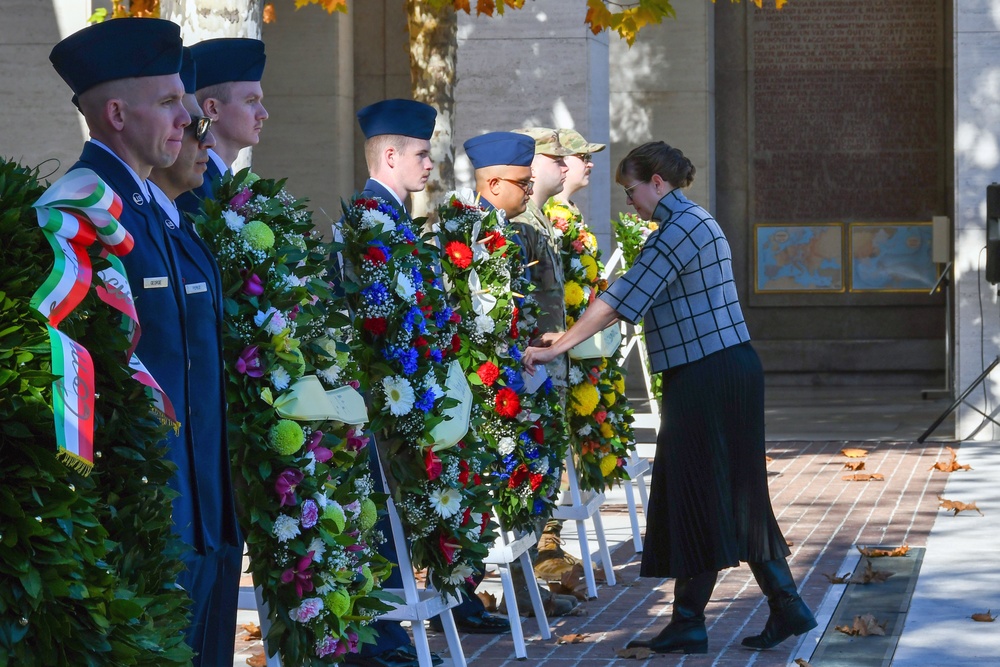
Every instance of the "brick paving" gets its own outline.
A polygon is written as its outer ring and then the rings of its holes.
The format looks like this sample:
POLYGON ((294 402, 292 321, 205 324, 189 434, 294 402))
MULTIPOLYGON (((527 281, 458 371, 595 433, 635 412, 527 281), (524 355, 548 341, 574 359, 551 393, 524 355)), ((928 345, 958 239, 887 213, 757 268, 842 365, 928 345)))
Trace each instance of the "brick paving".
MULTIPOLYGON (((835 574, 857 545, 899 545, 924 546, 938 510, 937 496, 943 490, 947 475, 929 470, 934 462, 947 457, 946 443, 785 441, 769 443, 768 454, 773 460, 768 466, 773 507, 793 551, 789 561, 805 600, 815 611, 831 586, 823 574, 835 574), (866 448, 865 472, 883 474, 885 481, 843 482, 845 457, 838 454, 843 447, 866 448)), ((597 599, 582 604, 587 615, 552 619, 553 640, 541 641, 532 618, 522 623, 528 643, 528 659, 516 661, 510 636, 461 635, 468 663, 476 667, 568 667, 604 667, 611 664, 709 666, 783 666, 801 655, 792 655, 798 644, 792 638, 774 650, 759 653, 741 648, 740 637, 761 631, 767 616, 767 606, 746 565, 722 572, 712 600, 706 611, 709 627, 709 653, 704 656, 657 655, 647 660, 623 661, 614 654, 632 638, 654 634, 670 618, 671 580, 638 579, 639 559, 628 539, 612 554, 619 583, 616 587, 600 586, 597 599), (587 635, 582 643, 558 645, 557 638, 573 634, 587 635)), ((445 637, 431 633, 431 648, 447 658, 445 637)), ((607 512, 623 509, 607 506, 607 512)))

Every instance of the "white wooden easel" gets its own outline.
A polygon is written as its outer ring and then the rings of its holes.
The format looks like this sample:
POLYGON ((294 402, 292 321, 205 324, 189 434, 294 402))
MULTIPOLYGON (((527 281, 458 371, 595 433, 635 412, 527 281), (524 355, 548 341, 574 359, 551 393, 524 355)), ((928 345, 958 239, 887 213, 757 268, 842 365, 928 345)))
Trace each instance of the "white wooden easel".
POLYGON ((551 632, 528 551, 537 541, 536 535, 530 532, 517 537, 510 534, 501 527, 499 536, 483 563, 499 567, 504 599, 515 648, 515 656, 520 660, 527 657, 524 635, 521 625, 515 591, 510 569, 512 563, 519 561, 522 569, 541 638, 546 640, 551 638, 551 632))

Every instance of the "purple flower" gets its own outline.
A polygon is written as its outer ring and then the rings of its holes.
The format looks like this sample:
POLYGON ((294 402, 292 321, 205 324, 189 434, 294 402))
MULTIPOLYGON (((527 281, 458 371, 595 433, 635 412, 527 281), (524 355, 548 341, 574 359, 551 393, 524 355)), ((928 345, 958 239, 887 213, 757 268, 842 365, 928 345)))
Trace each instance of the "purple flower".
POLYGON ((252 193, 249 188, 244 188, 240 193, 233 197, 230 203, 230 209, 236 210, 244 206, 252 198, 252 193))
POLYGON ((346 637, 348 645, 348 649, 350 653, 357 653, 359 648, 359 638, 357 633, 350 630, 347 630, 346 637))
POLYGON ((264 284, 260 277, 254 273, 249 273, 245 270, 241 270, 241 275, 244 279, 243 287, 241 291, 248 296, 260 296, 264 291, 264 284))
POLYGON ((287 469, 279 474, 278 478, 275 483, 275 490, 281 499, 280 506, 294 506, 297 502, 295 491, 296 486, 303 480, 304 476, 301 470, 291 469, 287 469))
POLYGON ((318 521, 319 512, 317 503, 311 499, 303 501, 300 521, 303 528, 311 528, 315 526, 318 521))
POLYGON ((370 438, 366 436, 363 436, 361 432, 354 428, 351 428, 347 433, 347 441, 346 448, 350 451, 357 452, 367 446, 370 438))
POLYGON ((312 573, 309 569, 314 555, 314 551, 310 551, 299 560, 295 567, 287 569, 281 574, 281 581, 286 584, 294 582, 298 597, 302 598, 305 592, 309 592, 313 590, 312 573))
POLYGON ((359 390, 361 385, 360 386, 360 381, 359 381, 355 379, 350 379, 347 384, 353 388, 357 390, 359 390))
POLYGON ((330 459, 333 455, 332 451, 319 445, 322 440, 324 435, 322 431, 315 431, 307 442, 306 447, 306 452, 312 452, 316 461, 320 463, 324 463, 330 459))
POLYGON ((316 656, 321 658, 333 655, 338 647, 339 641, 331 636, 326 636, 317 642, 315 648, 316 656))
POLYGON ((294 321, 297 317, 301 307, 297 304, 292 307, 289 313, 289 319, 294 321))
POLYGON ((238 372, 253 378, 259 378, 263 376, 264 372, 261 360, 259 356, 259 350, 258 346, 254 345, 246 348, 235 362, 235 367, 238 372))

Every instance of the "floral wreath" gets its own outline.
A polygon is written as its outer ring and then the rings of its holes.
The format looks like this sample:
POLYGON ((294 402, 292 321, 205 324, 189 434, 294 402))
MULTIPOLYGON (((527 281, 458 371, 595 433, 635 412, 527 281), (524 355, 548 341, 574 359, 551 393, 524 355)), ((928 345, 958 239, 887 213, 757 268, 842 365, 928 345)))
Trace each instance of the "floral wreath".
MULTIPOLYGON (((616 354, 615 358, 570 359, 568 382, 570 389, 567 409, 573 448, 579 462, 578 473, 581 488, 602 491, 628 478, 624 468, 630 452, 635 450, 635 439, 632 427, 633 413, 625 396, 625 382, 621 356, 616 354)), ((542 210, 552 223, 562 248, 567 328, 574 324, 602 290, 607 289, 607 281, 602 278, 603 266, 595 237, 588 229, 577 208, 550 198, 542 210)))
POLYGON ((375 529, 378 497, 368 471, 363 409, 347 415, 332 408, 327 388, 340 397, 359 386, 358 369, 350 354, 350 322, 333 308, 333 291, 324 274, 331 249, 313 229, 309 211, 283 188, 284 181, 262 180, 245 170, 223 179, 197 219, 197 230, 216 256, 221 271, 224 309, 223 344, 226 362, 229 438, 238 501, 255 585, 261 588, 270 615, 269 651, 280 652, 287 664, 334 663, 376 637, 370 621, 388 608, 379 589, 392 566, 376 552, 384 537, 375 529))
POLYGON ((449 395, 451 366, 461 342, 455 326, 461 317, 448 306, 441 282, 436 273, 438 254, 406 214, 380 199, 359 196, 344 204, 339 229, 343 239, 343 288, 357 334, 351 349, 359 364, 380 456, 402 523, 407 529, 412 564, 417 570, 427 569, 430 584, 443 593, 457 593, 483 569, 483 561, 496 535, 490 520, 488 491, 482 482, 482 474, 491 461, 489 455, 465 443, 469 423, 459 418, 448 419, 448 411, 456 407, 456 399, 449 395))
POLYGON ((528 324, 522 316, 527 286, 517 245, 508 240, 513 232, 505 218, 495 210, 480 208, 471 191, 451 193, 439 208, 438 236, 443 252, 442 270, 454 310, 467 314, 458 323, 461 344, 457 354, 474 392, 478 434, 492 456, 491 483, 495 509, 502 526, 507 530, 533 531, 537 520, 550 516, 557 496, 566 450, 564 440, 547 436, 542 415, 549 412, 545 395, 555 395, 550 379, 535 394, 527 390, 521 376, 520 360, 528 324))

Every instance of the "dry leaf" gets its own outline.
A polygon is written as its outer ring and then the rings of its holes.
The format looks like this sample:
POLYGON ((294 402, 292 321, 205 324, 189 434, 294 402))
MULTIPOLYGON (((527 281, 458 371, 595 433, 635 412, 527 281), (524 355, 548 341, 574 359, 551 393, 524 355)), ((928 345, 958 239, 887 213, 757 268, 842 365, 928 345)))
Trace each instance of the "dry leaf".
POLYGON ((606 576, 602 568, 594 568, 593 573, 594 573, 595 583, 606 583, 606 576))
POLYGON ((845 463, 844 468, 848 470, 856 471, 865 470, 865 461, 850 461, 845 463))
POLYGON ((590 636, 587 634, 568 634, 570 635, 559 636, 557 643, 560 644, 574 644, 581 643, 586 640, 590 636))
POLYGON ((551 592, 565 595, 572 595, 581 601, 585 601, 589 599, 586 587, 586 583, 583 578, 583 570, 582 565, 578 563, 573 566, 570 571, 563 574, 560 583, 549 583, 549 588, 551 592))
POLYGON ((872 635, 884 636, 887 622, 879 623, 875 617, 871 614, 864 615, 855 617, 852 626, 837 626, 834 628, 838 631, 851 636, 874 636, 872 635))
POLYGON ((974 510, 984 517, 984 515, 977 506, 975 501, 971 503, 967 504, 960 501, 955 501, 946 499, 939 496, 940 506, 943 509, 953 511, 956 516, 961 512, 974 510))
POLYGON ((950 446, 945 448, 951 453, 951 459, 947 462, 939 461, 932 465, 929 470, 933 470, 935 469, 944 472, 951 472, 959 470, 971 470, 971 465, 959 465, 957 462, 957 452, 950 446))
POLYGON ((250 667, 266 667, 266 658, 263 649, 258 652, 254 652, 251 656, 246 659, 246 664, 250 667))
POLYGON ((652 650, 647 647, 634 647, 630 648, 621 649, 616 652, 616 657, 627 659, 649 659, 653 654, 652 650))
POLYGON ((971 615, 972 620, 979 622, 993 622, 997 619, 991 615, 991 611, 989 610, 984 613, 975 613, 971 615))
POLYGON ((786 544, 788 547, 792 547, 794 546, 794 542, 791 541, 786 539, 786 544))
POLYGON ((773 458, 769 456, 765 456, 765 460, 767 464, 768 463, 773 462, 773 458))
POLYGON ((852 573, 849 572, 839 576, 823 573, 823 576, 826 577, 831 584, 845 584, 849 583, 852 573))
POLYGON ((868 452, 867 450, 855 448, 846 448, 841 450, 841 455, 846 456, 850 458, 859 458, 867 456, 868 452))
POLYGON ((261 628, 257 625, 251 622, 251 623, 240 624, 239 627, 247 633, 247 639, 253 640, 262 638, 261 628))
POLYGON ((859 481, 863 482, 872 481, 884 481, 884 475, 877 473, 856 473, 852 475, 846 475, 841 478, 845 481, 859 481))
POLYGON ((871 560, 867 560, 866 568, 863 575, 861 584, 878 583, 884 583, 889 577, 893 576, 894 573, 883 571, 874 570, 872 566, 871 560))
POLYGON ((497 600, 495 595, 487 591, 483 591, 476 594, 483 604, 487 612, 497 612, 497 600))
POLYGON ((810 663, 806 660, 801 658, 794 659, 794 663, 800 667, 812 667, 810 663))
POLYGON ((877 547, 857 547, 860 553, 868 558, 891 557, 901 557, 905 556, 909 549, 908 545, 904 545, 891 549, 881 549, 877 547))

